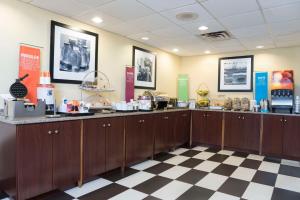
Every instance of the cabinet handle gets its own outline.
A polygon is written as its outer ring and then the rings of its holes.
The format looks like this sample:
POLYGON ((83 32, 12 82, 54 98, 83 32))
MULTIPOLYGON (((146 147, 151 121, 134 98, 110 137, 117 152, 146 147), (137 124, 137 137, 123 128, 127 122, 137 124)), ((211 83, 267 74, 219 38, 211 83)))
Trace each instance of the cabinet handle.
POLYGON ((106 124, 103 124, 102 127, 105 128, 106 126, 106 124))
POLYGON ((238 116, 238 119, 241 119, 241 116, 238 116))
POLYGON ((170 118, 168 117, 164 117, 165 120, 168 120, 170 118))
POLYGON ((242 120, 245 120, 245 118, 246 117, 242 116, 242 120))
POLYGON ((146 120, 142 120, 142 123, 146 122, 144 121, 146 120))
POLYGON ((280 122, 283 122, 283 118, 282 119, 281 117, 280 122))
POLYGON ((110 122, 109 124, 107 124, 108 127, 112 127, 111 126, 110 122))
POLYGON ((206 113, 206 117, 209 117, 211 115, 207 114, 206 113))
POLYGON ((57 130, 55 130, 54 133, 57 134, 60 132, 57 130))
POLYGON ((52 135, 52 131, 48 131, 48 134, 51 135, 52 135))
POLYGON ((286 123, 287 121, 285 118, 284 122, 286 123))
POLYGON ((139 120, 138 123, 142 123, 142 120, 139 120))
POLYGON ((203 117, 206 117, 206 114, 203 114, 203 117))

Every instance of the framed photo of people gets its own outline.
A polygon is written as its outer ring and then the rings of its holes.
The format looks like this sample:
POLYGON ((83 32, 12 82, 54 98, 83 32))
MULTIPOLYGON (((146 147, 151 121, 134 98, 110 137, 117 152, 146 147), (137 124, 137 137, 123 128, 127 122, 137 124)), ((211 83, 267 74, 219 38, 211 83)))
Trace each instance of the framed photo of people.
POLYGON ((93 71, 97 71, 98 47, 98 34, 83 30, 78 29, 65 24, 60 23, 55 21, 51 21, 51 33, 50 56, 50 67, 51 81, 55 83, 61 83, 80 84, 86 74, 93 71))
POLYGON ((218 91, 221 92, 252 92, 253 88, 253 64, 254 58, 253 54, 248 56, 231 57, 221 58, 219 59, 219 63, 218 86, 218 91))
POLYGON ((156 63, 157 63, 156 59, 156 55, 152 52, 148 50, 133 46, 133 55, 132 64, 135 68, 135 75, 134 80, 135 88, 146 89, 150 89, 155 90, 156 88, 156 72, 157 68, 156 63))

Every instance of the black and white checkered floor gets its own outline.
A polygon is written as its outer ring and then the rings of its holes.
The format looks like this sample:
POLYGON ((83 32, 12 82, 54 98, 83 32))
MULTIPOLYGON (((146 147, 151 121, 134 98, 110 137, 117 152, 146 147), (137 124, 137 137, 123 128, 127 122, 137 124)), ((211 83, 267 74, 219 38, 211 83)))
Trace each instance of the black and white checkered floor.
POLYGON ((94 181, 87 183, 80 188, 77 187, 64 192, 56 191, 34 199, 53 200, 70 200, 74 199, 85 200, 98 200, 102 199, 125 200, 157 199, 170 200, 174 199, 187 200, 237 200, 241 199, 260 200, 300 200, 300 163, 295 161, 275 159, 256 155, 217 149, 198 146, 192 149, 181 148, 172 152, 158 155, 154 160, 149 160, 126 169, 124 177, 120 175, 120 169, 104 175, 94 181))

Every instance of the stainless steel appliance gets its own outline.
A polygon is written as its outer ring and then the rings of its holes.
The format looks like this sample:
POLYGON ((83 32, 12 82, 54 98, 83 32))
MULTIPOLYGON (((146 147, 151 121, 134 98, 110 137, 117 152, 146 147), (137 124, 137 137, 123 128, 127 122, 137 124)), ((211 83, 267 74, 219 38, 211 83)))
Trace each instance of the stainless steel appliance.
POLYGON ((272 90, 271 93, 271 104, 272 112, 281 113, 291 113, 293 112, 294 98, 294 92, 293 90, 285 89, 280 89, 276 90, 272 90))

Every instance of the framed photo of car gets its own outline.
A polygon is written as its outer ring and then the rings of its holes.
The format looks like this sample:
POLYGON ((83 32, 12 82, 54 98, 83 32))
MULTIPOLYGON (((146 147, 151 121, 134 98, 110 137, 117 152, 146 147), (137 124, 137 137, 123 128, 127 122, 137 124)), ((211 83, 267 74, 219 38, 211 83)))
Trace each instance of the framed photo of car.
POLYGON ((60 23, 55 21, 51 21, 51 33, 50 56, 50 66, 51 82, 56 83, 61 83, 80 84, 82 81, 84 76, 90 72, 97 71, 98 55, 98 34, 83 30, 78 29, 65 24, 60 23))
POLYGON ((221 58, 220 57, 219 62, 218 85, 218 91, 221 92, 252 92, 253 90, 253 64, 254 58, 253 54, 248 56, 231 57, 221 58))
POLYGON ((133 46, 133 55, 132 64, 135 68, 135 73, 134 82, 135 88, 144 89, 150 89, 155 90, 156 88, 156 72, 157 68, 156 63, 156 55, 152 52, 148 50, 133 46))

